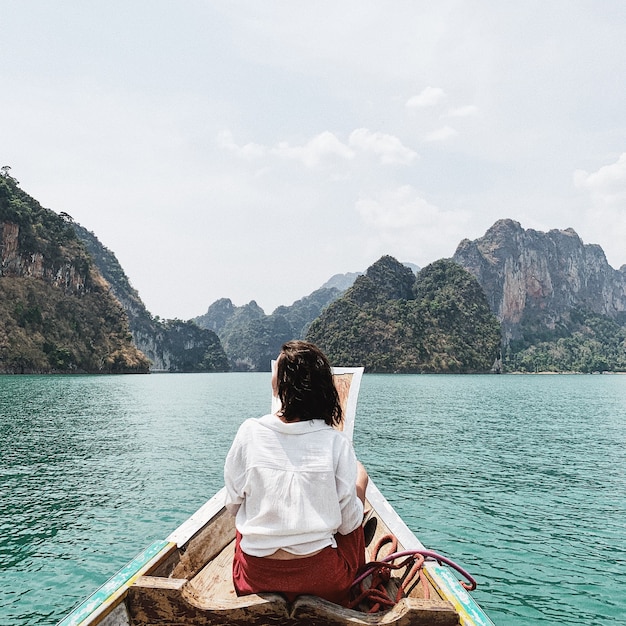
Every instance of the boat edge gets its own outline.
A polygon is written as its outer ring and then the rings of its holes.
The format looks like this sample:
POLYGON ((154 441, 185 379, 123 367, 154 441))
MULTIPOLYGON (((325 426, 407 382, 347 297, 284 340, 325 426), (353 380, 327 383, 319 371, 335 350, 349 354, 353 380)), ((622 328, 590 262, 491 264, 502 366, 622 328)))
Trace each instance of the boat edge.
MULTIPOLYGON (((458 581, 449 568, 434 561, 426 561, 423 568, 427 577, 444 600, 450 601, 458 612, 462 626, 495 626, 491 620, 477 602, 458 581)), ((424 546, 410 529, 370 478, 366 494, 367 499, 385 524, 403 546, 405 550, 425 550, 424 546)))

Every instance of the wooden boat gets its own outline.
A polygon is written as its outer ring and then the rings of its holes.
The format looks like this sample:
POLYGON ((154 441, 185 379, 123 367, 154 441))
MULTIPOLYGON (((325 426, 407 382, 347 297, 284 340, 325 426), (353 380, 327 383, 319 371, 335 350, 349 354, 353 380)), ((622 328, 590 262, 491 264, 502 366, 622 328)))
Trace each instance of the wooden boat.
MULTIPOLYGON (((458 569, 470 583, 462 583, 446 559, 427 550, 404 523, 370 478, 366 496, 365 529, 368 561, 388 559, 386 553, 377 548, 382 545, 399 568, 395 569, 374 565, 364 572, 354 594, 362 597, 354 608, 348 609, 313 596, 301 596, 289 604, 281 595, 271 593, 237 597, 233 588, 231 572, 235 533, 234 518, 224 509, 224 488, 216 494, 167 538, 150 545, 61 621, 58 626, 119 626, 300 625, 383 625, 410 626, 433 625, 493 626, 492 622, 468 592, 474 582, 470 575, 458 569)), ((334 377, 344 409, 344 423, 339 427, 352 439, 357 400, 363 368, 334 368, 334 377)))

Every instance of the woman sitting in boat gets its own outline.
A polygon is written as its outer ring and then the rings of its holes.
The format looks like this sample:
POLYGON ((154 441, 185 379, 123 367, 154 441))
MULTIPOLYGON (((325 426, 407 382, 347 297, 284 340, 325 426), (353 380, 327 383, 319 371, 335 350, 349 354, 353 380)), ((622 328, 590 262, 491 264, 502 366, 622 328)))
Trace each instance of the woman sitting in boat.
POLYGON ((283 344, 272 378, 273 393, 280 401, 280 410, 257 419, 248 419, 241 425, 226 459, 224 471, 228 510, 236 516, 237 537, 233 565, 233 581, 237 595, 267 592, 280 592, 291 602, 297 595, 312 594, 346 606, 349 600, 349 591, 358 569, 366 561, 362 524, 367 474, 358 461, 348 438, 332 427, 342 421, 342 410, 327 357, 314 345, 300 340, 283 344))

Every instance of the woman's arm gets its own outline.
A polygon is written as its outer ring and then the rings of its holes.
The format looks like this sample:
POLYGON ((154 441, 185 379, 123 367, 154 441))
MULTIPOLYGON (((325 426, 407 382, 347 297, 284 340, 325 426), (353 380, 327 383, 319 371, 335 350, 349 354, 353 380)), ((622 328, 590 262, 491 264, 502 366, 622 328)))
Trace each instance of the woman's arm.
POLYGON ((351 532, 361 524, 363 516, 365 492, 368 481, 368 476, 364 467, 357 459, 351 443, 346 439, 342 443, 336 468, 336 479, 337 491, 341 513, 341 523, 337 531, 344 535, 351 532))
POLYGON ((367 472, 361 462, 357 460, 357 469, 356 488, 357 496, 364 505, 365 502, 365 495, 367 486, 369 479, 367 472))

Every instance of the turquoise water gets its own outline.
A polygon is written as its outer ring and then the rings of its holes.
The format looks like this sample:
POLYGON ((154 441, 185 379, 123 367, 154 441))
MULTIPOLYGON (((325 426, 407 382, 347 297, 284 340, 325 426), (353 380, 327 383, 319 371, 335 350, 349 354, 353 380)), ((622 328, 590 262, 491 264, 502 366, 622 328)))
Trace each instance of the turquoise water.
MULTIPOLYGON (((355 434, 355 448, 378 486, 425 545, 455 559, 479 580, 475 597, 497 625, 626 624, 626 376, 390 376, 366 375, 363 380, 355 434)), ((222 485, 222 462, 240 420, 265 412, 269 399, 269 374, 201 374, 103 377, 0 377, 0 625, 53 624, 151 541, 164 538, 222 485)))

